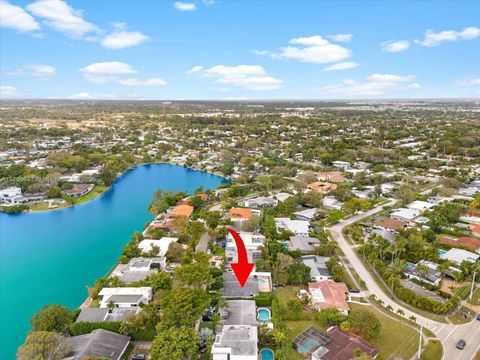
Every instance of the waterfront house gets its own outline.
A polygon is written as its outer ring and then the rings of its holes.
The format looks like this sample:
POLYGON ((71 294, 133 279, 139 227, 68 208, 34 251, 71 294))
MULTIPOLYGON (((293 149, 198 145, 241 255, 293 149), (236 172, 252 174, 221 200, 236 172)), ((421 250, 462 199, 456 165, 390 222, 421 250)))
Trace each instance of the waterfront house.
POLYGON ((191 215, 194 209, 194 207, 190 205, 186 204, 181 204, 176 206, 169 212, 168 217, 173 218, 181 217, 190 218, 191 215))
POLYGON ((67 351, 64 360, 79 360, 87 358, 102 358, 114 360, 119 360, 125 352, 130 342, 130 337, 106 330, 102 329, 97 329, 90 332, 92 333, 69 337, 64 341, 63 346, 67 351))
POLYGON ((152 300, 153 294, 151 287, 120 287, 118 288, 103 288, 99 293, 100 298, 101 296, 100 308, 109 308, 109 304, 112 303, 118 308, 135 308, 140 306, 140 304, 147 304, 152 300))
POLYGON ((66 195, 72 197, 80 197, 85 195, 92 191, 94 187, 94 184, 75 184, 71 189, 65 190, 62 192, 66 195))
POLYGON ((212 346, 211 351, 212 360, 258 360, 258 344, 257 326, 243 325, 235 324, 237 325, 227 325, 223 326, 222 332, 216 335, 215 340, 212 346))
POLYGON ((160 249, 159 250, 158 253, 153 255, 157 255, 161 257, 165 256, 168 250, 169 246, 172 242, 177 242, 179 238, 169 237, 162 237, 162 238, 158 240, 154 239, 145 239, 141 241, 138 245, 138 247, 142 252, 143 253, 149 253, 156 248, 160 249))
POLYGON ((122 282, 127 284, 130 283, 144 280, 148 275, 154 274, 158 272, 158 270, 164 270, 166 266, 166 257, 152 257, 150 258, 135 258, 131 259, 127 264, 118 264, 112 272, 110 277, 118 277, 122 282))
POLYGON ((329 308, 337 308, 343 315, 348 315, 349 307, 346 298, 348 291, 347 286, 343 283, 335 282, 332 280, 323 280, 307 284, 309 285, 310 301, 317 311, 320 311, 329 308))

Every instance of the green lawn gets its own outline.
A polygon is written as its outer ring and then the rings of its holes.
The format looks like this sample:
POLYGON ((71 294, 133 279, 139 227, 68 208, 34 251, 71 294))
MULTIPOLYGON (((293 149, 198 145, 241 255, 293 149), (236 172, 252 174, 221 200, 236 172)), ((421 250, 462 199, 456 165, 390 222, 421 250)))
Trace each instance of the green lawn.
POLYGON ((420 359, 421 360, 441 360, 442 358, 443 352, 443 348, 439 340, 429 340, 429 341, 426 348, 422 353, 420 359))
POLYGON ((367 309, 375 314, 375 315, 381 323, 382 327, 381 333, 379 338, 370 342, 380 350, 379 360, 399 357, 410 358, 414 355, 418 348, 418 340, 419 336, 417 332, 408 326, 401 324, 398 320, 391 319, 376 309, 372 306, 365 306, 357 304, 350 304, 351 309, 358 308, 367 309))
POLYGON ((475 305, 480 305, 480 287, 473 292, 472 299, 468 301, 470 304, 475 305))
POLYGON ((106 191, 107 187, 103 186, 95 186, 93 190, 87 194, 83 196, 76 198, 72 198, 74 203, 72 204, 76 205, 89 201, 95 198, 101 194, 105 191, 106 191))
POLYGON ((300 320, 315 320, 315 312, 311 310, 303 310, 300 314, 296 314, 290 310, 287 304, 288 300, 299 300, 296 295, 302 287, 298 286, 288 286, 284 287, 280 287, 276 289, 276 294, 279 301, 281 314, 283 319, 291 321, 300 320))
POLYGON ((465 306, 461 308, 451 316, 450 315, 449 319, 453 324, 462 324, 470 322, 475 315, 475 312, 467 307, 466 308, 465 306), (464 316, 464 313, 467 314, 467 317, 464 316))

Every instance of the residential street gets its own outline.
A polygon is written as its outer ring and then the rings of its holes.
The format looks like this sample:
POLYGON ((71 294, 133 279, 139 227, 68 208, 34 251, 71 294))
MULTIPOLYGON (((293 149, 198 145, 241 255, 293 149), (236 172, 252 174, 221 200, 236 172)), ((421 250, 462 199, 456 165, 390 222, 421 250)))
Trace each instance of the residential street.
POLYGON ((351 266, 355 269, 359 276, 365 283, 371 294, 375 294, 376 297, 384 302, 384 306, 391 305, 394 313, 400 308, 405 314, 405 318, 413 316, 417 319, 416 322, 433 332, 441 340, 444 347, 444 354, 443 359, 448 360, 452 359, 459 360, 471 360, 480 348, 480 321, 474 320, 470 324, 458 325, 445 324, 424 317, 396 303, 389 295, 384 292, 368 269, 364 265, 343 235, 342 230, 348 226, 381 211, 384 206, 393 206, 398 200, 391 200, 386 204, 374 208, 366 212, 352 216, 339 222, 338 224, 330 228, 332 236, 335 240, 350 262, 351 266), (464 339, 467 345, 464 350, 460 350, 456 349, 455 344, 459 339, 464 339))

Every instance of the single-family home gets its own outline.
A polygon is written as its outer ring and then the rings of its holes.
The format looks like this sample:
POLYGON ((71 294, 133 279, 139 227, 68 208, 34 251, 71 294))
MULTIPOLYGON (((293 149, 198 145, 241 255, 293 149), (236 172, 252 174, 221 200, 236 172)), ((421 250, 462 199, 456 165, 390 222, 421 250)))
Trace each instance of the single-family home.
POLYGON ((231 208, 229 211, 229 217, 233 224, 241 225, 245 222, 251 219, 254 214, 254 213, 251 208, 231 208))
POLYGON ((480 238, 474 237, 459 237, 457 238, 452 236, 446 235, 441 235, 439 238, 439 242, 443 244, 445 244, 453 246, 461 246, 465 247, 474 252, 480 253, 480 238))
POLYGON ((317 217, 317 209, 315 208, 311 208, 299 211, 298 211, 294 213, 295 217, 300 220, 311 221, 316 219, 317 217))
POLYGON ((186 204, 181 204, 176 206, 169 212, 168 216, 171 218, 183 217, 190 218, 191 215, 194 209, 194 207, 190 205, 186 204))
POLYGON ((424 211, 429 210, 435 206, 435 204, 429 202, 416 200, 418 201, 414 201, 406 206, 408 207, 406 208, 417 210, 421 212, 424 211))
POLYGON ((254 326, 257 325, 257 316, 255 300, 226 300, 226 307, 220 309, 219 312, 222 318, 221 324, 226 325, 250 325, 254 326))
POLYGON ((309 236, 309 229, 310 225, 309 221, 299 220, 292 220, 288 218, 275 218, 276 227, 278 232, 289 231, 296 235, 301 236, 309 236))
POLYGON ((456 248, 452 248, 440 256, 441 259, 448 260, 452 262, 457 265, 461 265, 463 261, 471 262, 474 263, 479 261, 480 257, 480 255, 466 250, 456 248))
POLYGON ((346 179, 342 174, 341 172, 337 171, 330 171, 328 172, 320 172, 317 176, 318 180, 320 181, 324 181, 334 183, 342 183, 346 181, 346 179))
POLYGON ((338 185, 328 182, 317 181, 311 183, 307 185, 307 188, 312 191, 315 191, 323 194, 331 191, 336 189, 338 185))
POLYGON ((390 217, 399 220, 409 222, 413 221, 416 218, 420 215, 420 211, 416 209, 404 208, 399 208, 390 214, 390 217))
POLYGON ((22 195, 22 191, 20 187, 9 187, 4 189, 0 190, 0 202, 7 203, 14 203, 12 199, 14 199, 14 198, 22 195))
POLYGON ((349 307, 346 300, 346 296, 348 293, 348 287, 343 283, 335 282, 332 280, 322 280, 308 284, 309 287, 310 299, 313 306, 319 311, 329 308, 335 308, 345 315, 348 315, 349 307))
POLYGON ((317 238, 312 237, 308 236, 291 236, 288 241, 287 244, 289 250, 293 251, 297 250, 303 252, 313 252, 315 248, 321 244, 320 240, 317 238))
POLYGON ((122 282, 127 284, 130 283, 144 280, 148 275, 154 274, 158 272, 158 270, 164 270, 166 266, 166 257, 156 257, 146 258, 140 257, 142 258, 135 258, 131 259, 127 264, 118 264, 115 268, 111 273, 110 277, 118 277, 122 282))
POLYGON ((103 288, 99 293, 100 298, 101 296, 100 308, 109 308, 109 304, 112 303, 118 308, 135 308, 140 306, 140 304, 147 304, 152 300, 153 294, 151 287, 119 287, 117 288, 103 288))
POLYGON ((272 207, 276 206, 278 204, 278 200, 272 197, 255 197, 257 198, 247 199, 242 202, 242 205, 248 208, 272 207))
POLYGON ((257 328, 256 326, 235 324, 237 325, 224 325, 221 333, 216 335, 215 340, 212 346, 211 351, 212 360, 258 360, 258 341, 257 328))
POLYGON ((66 338, 62 346, 67 350, 64 360, 79 360, 87 358, 104 358, 114 360, 119 360, 125 352, 130 342, 130 337, 106 330, 102 329, 95 329, 90 333, 66 338))
POLYGON ((143 240, 138 244, 138 248, 144 253, 148 253, 157 248, 159 249, 158 253, 154 255, 161 256, 161 257, 165 256, 168 250, 169 246, 172 242, 177 242, 179 238, 169 237, 162 237, 162 238, 158 240, 154 239, 145 239, 143 240))
POLYGON ((336 199, 335 197, 331 196, 325 196, 322 201, 323 203, 324 208, 327 210, 342 210, 344 204, 343 202, 336 199))
MULTIPOLYGON (((248 232, 238 232, 244 243, 247 253, 249 262, 254 262, 259 259, 260 253, 260 248, 265 242, 265 236, 259 234, 248 232)), ((237 248, 232 235, 228 232, 226 240, 225 252, 226 258, 228 262, 237 262, 237 248)))
POLYGON ((303 263, 306 266, 310 268, 310 276, 313 281, 319 281, 326 280, 331 278, 331 274, 329 269, 326 263, 331 259, 328 257, 316 255, 307 255, 299 257, 299 261, 303 263))
POLYGON ((430 261, 422 260, 416 264, 411 263, 407 263, 406 269, 404 273, 409 279, 414 279, 421 282, 426 283, 433 286, 439 286, 443 278, 443 276, 441 272, 437 270, 438 264, 430 261))
POLYGON ((94 184, 75 184, 71 189, 65 190, 62 192, 66 195, 72 197, 80 197, 85 195, 92 191, 94 187, 94 184))
POLYGON ((373 227, 379 229, 385 230, 390 232, 397 233, 408 226, 408 222, 401 220, 400 220, 393 218, 386 218, 384 219, 379 219, 375 221, 373 227))

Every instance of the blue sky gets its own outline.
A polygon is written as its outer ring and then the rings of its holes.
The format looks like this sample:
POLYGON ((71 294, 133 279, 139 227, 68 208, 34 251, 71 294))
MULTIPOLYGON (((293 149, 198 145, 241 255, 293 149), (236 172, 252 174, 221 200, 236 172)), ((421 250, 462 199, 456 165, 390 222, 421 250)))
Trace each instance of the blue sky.
POLYGON ((220 0, 178 1, 70 1, 54 0, 8 1, 0 0, 0 68, 1 98, 144 99, 301 99, 480 97, 480 1, 371 2, 281 1, 224 1, 220 0))

